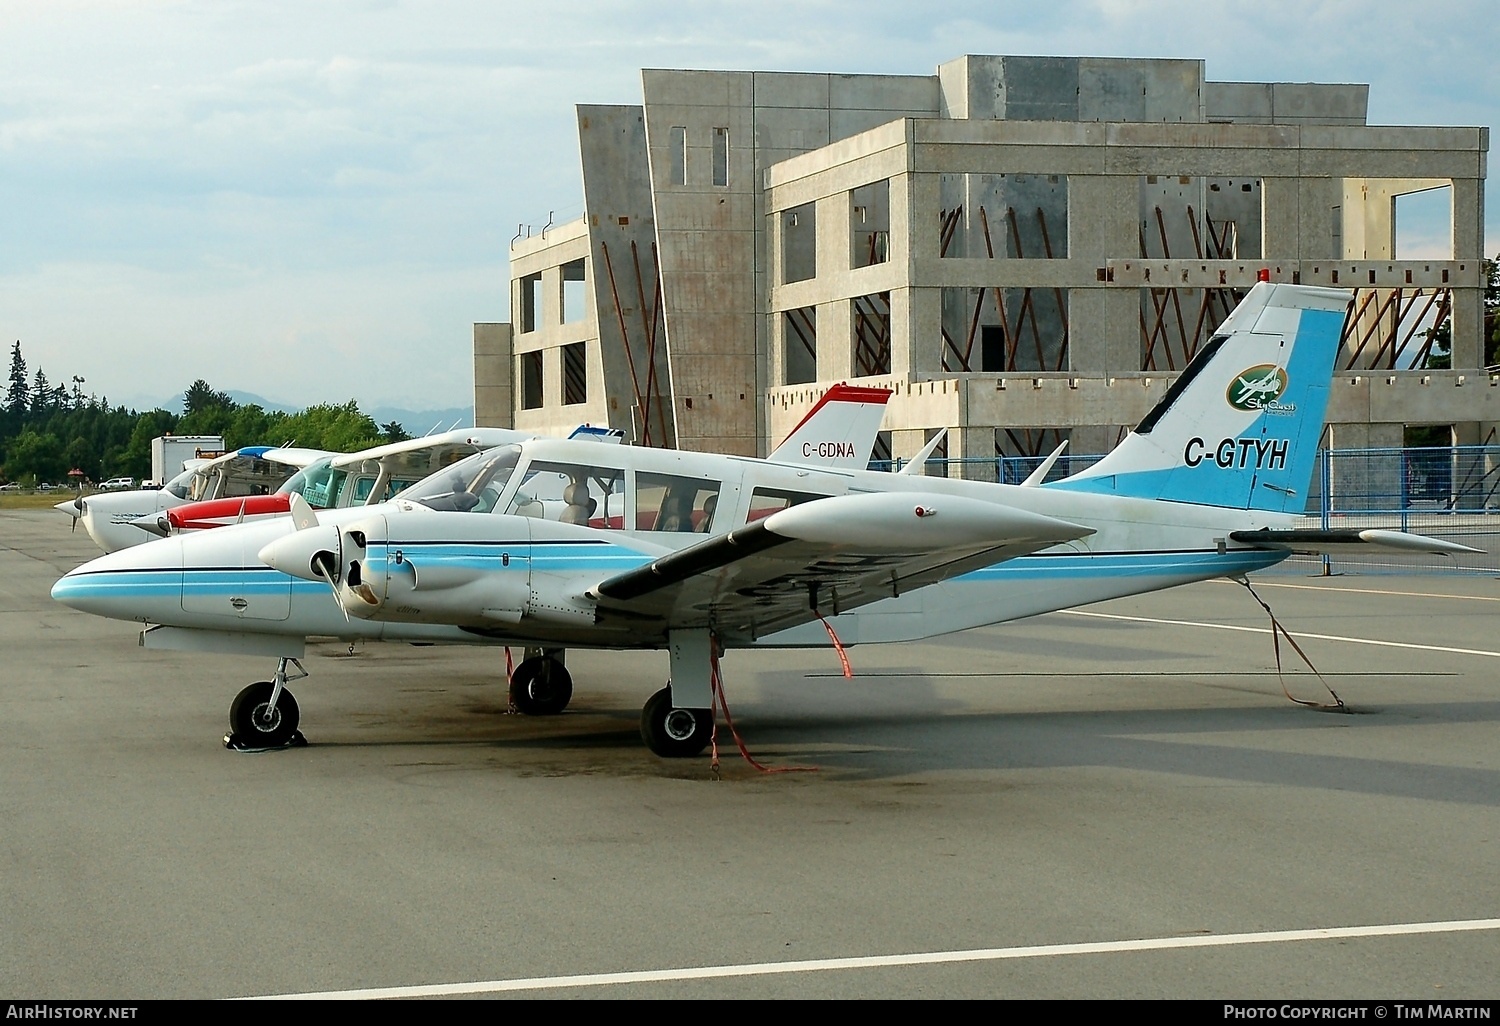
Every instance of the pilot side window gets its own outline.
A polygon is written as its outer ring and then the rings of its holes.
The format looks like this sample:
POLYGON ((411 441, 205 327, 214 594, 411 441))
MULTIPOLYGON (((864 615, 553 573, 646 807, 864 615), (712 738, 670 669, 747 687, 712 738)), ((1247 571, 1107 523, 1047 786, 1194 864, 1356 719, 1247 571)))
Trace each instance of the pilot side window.
POLYGON ((758 488, 753 491, 747 523, 757 521, 794 505, 829 497, 825 495, 766 488, 758 488))
POLYGON ((624 528, 624 474, 619 468, 556 462, 537 461, 530 465, 506 512, 514 515, 529 516, 598 528, 620 529, 624 528))
POLYGON ((708 533, 712 530, 721 486, 719 482, 668 475, 637 472, 636 476, 634 529, 644 531, 689 532, 708 533))

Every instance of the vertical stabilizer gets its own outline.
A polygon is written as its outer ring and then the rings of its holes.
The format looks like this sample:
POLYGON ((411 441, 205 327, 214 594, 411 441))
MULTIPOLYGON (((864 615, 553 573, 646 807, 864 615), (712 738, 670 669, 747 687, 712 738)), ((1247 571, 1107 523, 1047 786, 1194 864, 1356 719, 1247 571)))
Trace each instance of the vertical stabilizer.
POLYGON ((804 465, 827 469, 867 469, 891 390, 838 383, 831 387, 797 426, 767 458, 773 462, 804 465))
POLYGON ((1265 283, 1257 284, 1209 342, 1202 347, 1162 399, 1120 445, 1093 467, 1047 487, 1274 512, 1301 512, 1305 506, 1326 411, 1333 370, 1350 298, 1344 290, 1265 283))

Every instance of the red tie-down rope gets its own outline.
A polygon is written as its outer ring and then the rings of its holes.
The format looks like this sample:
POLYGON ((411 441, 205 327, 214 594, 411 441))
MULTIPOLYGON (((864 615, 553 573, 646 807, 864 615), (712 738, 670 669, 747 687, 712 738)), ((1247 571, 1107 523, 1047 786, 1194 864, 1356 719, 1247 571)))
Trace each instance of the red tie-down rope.
POLYGON ((1273 649, 1278 677, 1285 697, 1296 704, 1316 709, 1350 713, 1346 704, 1312 663, 1301 647, 1276 617, 1270 606, 1258 595, 1246 577, 1242 576, 1234 579, 1242 585, 1269 616, 1272 627, 1273 649), (1334 705, 1296 698, 1289 691, 1284 677, 1278 636, 1283 636, 1334 699, 1334 705))
POLYGON ((725 696, 719 661, 719 646, 717 637, 712 635, 710 644, 713 727, 711 734, 711 770, 716 780, 719 776, 718 723, 717 712, 722 709, 725 721, 742 757, 746 761, 762 773, 817 772, 821 767, 807 766, 768 767, 756 760, 749 752, 734 724, 725 696))

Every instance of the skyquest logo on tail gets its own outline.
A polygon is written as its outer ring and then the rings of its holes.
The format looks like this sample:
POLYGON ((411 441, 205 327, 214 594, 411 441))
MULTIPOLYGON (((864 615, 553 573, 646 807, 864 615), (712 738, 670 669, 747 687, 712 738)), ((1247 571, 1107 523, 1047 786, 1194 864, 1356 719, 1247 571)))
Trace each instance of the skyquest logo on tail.
POLYGON ((1273 364, 1263 364, 1243 370, 1232 380, 1226 392, 1226 400, 1232 408, 1247 412, 1262 411, 1288 414, 1296 411, 1295 404, 1282 405, 1275 401, 1287 390, 1289 382, 1287 371, 1273 364))

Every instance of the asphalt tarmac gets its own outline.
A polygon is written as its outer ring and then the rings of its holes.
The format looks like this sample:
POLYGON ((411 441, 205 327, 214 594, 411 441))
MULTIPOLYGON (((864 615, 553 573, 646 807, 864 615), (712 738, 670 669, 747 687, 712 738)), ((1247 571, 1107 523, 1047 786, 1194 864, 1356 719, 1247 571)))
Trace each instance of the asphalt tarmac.
MULTIPOLYGON (((320 994, 351 996, 1031 998, 1379 998, 1426 1002, 1500 997, 1500 582, 1491 576, 1261 576, 1258 587, 1352 713, 1300 707, 1282 695, 1265 615, 1241 587, 1219 581, 916 644, 852 648, 848 681, 832 651, 730 653, 723 665, 732 714, 754 757, 779 773, 756 770, 723 738, 717 780, 708 759, 661 761, 639 743, 639 706, 666 679, 665 655, 570 652, 575 701, 561 717, 506 716, 502 649, 313 645, 297 693, 309 747, 264 754, 230 753, 221 744, 231 697, 272 670, 270 660, 143 651, 132 625, 78 614, 49 600, 52 582, 96 551, 51 510, 0 513, 0 852, 0 999, 148 999, 320 994)), ((1328 692, 1282 644, 1292 695, 1326 701, 1328 692)))

